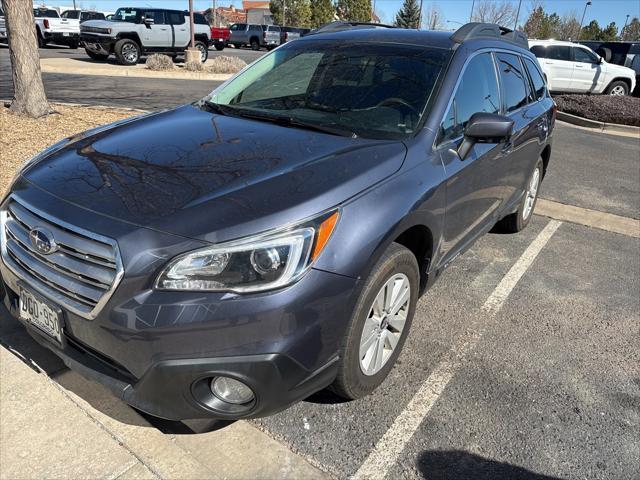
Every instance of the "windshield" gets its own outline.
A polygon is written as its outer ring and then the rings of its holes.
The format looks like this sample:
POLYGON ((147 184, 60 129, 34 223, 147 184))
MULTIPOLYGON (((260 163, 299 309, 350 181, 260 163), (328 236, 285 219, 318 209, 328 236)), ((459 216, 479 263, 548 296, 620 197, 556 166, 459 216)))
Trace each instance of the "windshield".
POLYGON ((121 21, 133 23, 138 23, 141 21, 143 14, 142 10, 137 9, 133 8, 118 8, 116 12, 110 20, 117 21, 121 21))
POLYGON ((80 15, 80 11, 74 10, 69 10, 64 12, 63 12, 61 16, 63 18, 74 19, 78 19, 80 15))
POLYGON ((43 8, 34 8, 33 10, 35 19, 36 18, 59 18, 58 12, 56 10, 43 8))
POLYGON ((224 107, 224 113, 279 118, 322 127, 352 131, 358 137, 385 139, 402 139, 413 133, 419 126, 437 80, 448 60, 450 54, 448 50, 419 46, 392 44, 350 43, 322 40, 295 42, 275 50, 244 71, 222 88, 215 90, 208 101, 224 107))

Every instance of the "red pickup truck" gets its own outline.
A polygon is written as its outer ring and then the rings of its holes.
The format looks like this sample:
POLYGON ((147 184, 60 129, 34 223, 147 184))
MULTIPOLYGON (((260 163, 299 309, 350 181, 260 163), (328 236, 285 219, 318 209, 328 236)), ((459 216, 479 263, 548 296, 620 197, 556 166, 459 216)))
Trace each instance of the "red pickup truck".
POLYGON ((228 28, 220 27, 215 27, 211 26, 211 43, 215 46, 216 50, 221 51, 227 46, 227 43, 230 36, 230 31, 228 28))

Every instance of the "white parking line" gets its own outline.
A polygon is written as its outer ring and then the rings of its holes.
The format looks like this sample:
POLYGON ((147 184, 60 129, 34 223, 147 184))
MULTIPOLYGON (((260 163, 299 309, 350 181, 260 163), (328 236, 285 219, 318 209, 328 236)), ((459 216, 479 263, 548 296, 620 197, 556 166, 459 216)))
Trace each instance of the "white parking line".
MULTIPOLYGON (((471 352, 482 336, 484 328, 469 331, 458 344, 448 352, 445 359, 439 363, 389 429, 381 438, 353 478, 358 479, 377 479, 384 478, 433 406, 464 361, 467 354, 471 352)), ((499 312, 510 293, 558 228, 563 223, 552 219, 527 248, 496 287, 480 309, 486 319, 491 319, 499 312)))

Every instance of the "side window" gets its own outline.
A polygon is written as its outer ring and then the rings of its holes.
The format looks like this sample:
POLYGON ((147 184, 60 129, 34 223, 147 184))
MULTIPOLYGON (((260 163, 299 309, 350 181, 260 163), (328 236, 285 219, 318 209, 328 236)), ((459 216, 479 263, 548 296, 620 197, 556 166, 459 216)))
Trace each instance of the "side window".
POLYGON ((493 59, 491 53, 482 53, 472 58, 467 65, 462 75, 452 102, 441 125, 440 142, 451 140, 461 136, 468 121, 473 114, 478 112, 499 113, 500 109, 500 102, 499 91, 493 59))
POLYGON ((546 58, 547 56, 547 50, 544 46, 540 45, 536 45, 532 47, 531 46, 530 51, 538 58, 546 58))
POLYGON ((168 19, 170 24, 177 25, 181 25, 185 23, 185 16, 183 12, 179 12, 171 11, 167 13, 168 19))
POLYGON ((524 61, 527 69, 529 73, 535 92, 536 99, 540 99, 544 97, 545 93, 545 82, 543 77, 539 70, 532 60, 528 58, 524 57, 524 61))
POLYGON ((151 18, 154 20, 154 24, 156 25, 160 25, 165 24, 165 20, 164 13, 163 11, 153 10, 155 11, 147 11, 145 15, 145 18, 151 18))
POLYGON ((518 56, 504 53, 497 53, 498 67, 502 83, 503 103, 507 114, 527 104, 527 89, 526 84, 527 80, 518 56))
POLYGON ((547 54, 546 58, 554 60, 571 61, 571 57, 570 46, 552 45, 547 47, 547 54))
POLYGON ((577 47, 573 47, 574 61, 576 62, 592 64, 598 63, 598 60, 595 54, 586 49, 577 47))

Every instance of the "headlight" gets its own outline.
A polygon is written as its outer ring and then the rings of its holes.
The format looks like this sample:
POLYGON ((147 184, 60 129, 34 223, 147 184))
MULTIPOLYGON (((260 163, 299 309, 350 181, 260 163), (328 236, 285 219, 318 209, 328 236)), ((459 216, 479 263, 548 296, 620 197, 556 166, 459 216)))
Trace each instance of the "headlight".
POLYGON ((290 230, 273 232, 200 249, 178 257, 172 261, 156 280, 156 288, 171 290, 253 292, 274 289, 288 285, 299 279, 307 270, 323 249, 332 233, 338 218, 338 212, 336 211, 314 222, 290 230))

